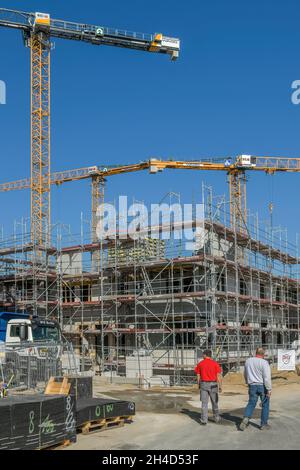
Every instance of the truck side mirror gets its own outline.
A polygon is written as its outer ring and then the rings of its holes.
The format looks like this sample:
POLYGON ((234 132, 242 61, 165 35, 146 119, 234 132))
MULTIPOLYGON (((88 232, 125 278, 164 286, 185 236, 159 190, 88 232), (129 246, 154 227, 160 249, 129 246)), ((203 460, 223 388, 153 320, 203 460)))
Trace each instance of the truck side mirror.
POLYGON ((28 338, 28 330, 27 325, 20 325, 20 340, 22 341, 26 341, 28 338))

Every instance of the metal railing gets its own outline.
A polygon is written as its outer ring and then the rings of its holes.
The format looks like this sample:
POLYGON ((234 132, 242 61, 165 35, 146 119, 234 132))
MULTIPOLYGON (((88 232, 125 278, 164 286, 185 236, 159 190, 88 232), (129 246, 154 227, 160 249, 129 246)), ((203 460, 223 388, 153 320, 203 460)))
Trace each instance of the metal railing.
POLYGON ((51 376, 61 376, 65 374, 73 374, 79 372, 79 367, 73 351, 72 345, 68 343, 55 344, 46 342, 41 343, 13 344, 0 346, 0 380, 4 383, 9 384, 10 389, 16 388, 27 389, 43 389, 51 376))

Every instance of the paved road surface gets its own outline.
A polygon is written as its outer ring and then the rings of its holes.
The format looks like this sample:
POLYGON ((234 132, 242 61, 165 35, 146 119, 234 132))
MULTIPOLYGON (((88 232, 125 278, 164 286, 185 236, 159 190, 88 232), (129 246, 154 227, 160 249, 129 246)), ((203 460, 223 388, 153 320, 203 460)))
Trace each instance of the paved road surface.
MULTIPOLYGON (((270 424, 273 429, 266 431, 260 431, 258 427, 260 410, 258 407, 251 425, 243 432, 237 431, 237 426, 242 417, 245 403, 247 398, 245 394, 236 394, 241 396, 228 396, 223 398, 223 415, 222 424, 217 425, 211 422, 206 426, 199 425, 199 405, 197 395, 185 403, 180 411, 166 414, 162 413, 142 412, 138 413, 133 424, 129 424, 122 428, 108 430, 86 436, 79 435, 77 443, 68 448, 68 450, 82 449, 107 450, 117 449, 122 450, 140 449, 153 450, 160 449, 164 450, 217 449, 300 449, 300 384, 291 384, 274 390, 271 405, 271 415, 270 424)), ((157 396, 157 401, 161 398, 157 396)))

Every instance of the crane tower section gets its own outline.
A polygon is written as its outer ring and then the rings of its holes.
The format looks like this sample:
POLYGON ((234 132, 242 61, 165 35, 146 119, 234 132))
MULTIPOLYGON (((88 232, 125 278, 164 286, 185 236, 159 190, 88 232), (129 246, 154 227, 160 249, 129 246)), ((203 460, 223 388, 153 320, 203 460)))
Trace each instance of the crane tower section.
POLYGON ((34 25, 27 43, 31 51, 31 235, 32 241, 37 245, 50 244, 50 179, 51 175, 50 170, 50 53, 51 49, 50 32, 50 16, 44 14, 36 13, 34 25))

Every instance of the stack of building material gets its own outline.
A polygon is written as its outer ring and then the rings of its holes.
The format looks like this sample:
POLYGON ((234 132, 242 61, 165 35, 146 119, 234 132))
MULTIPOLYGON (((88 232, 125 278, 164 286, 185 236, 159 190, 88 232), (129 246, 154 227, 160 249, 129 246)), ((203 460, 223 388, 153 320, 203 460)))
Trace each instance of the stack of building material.
POLYGON ((30 396, 11 396, 0 401, 0 450, 37 449, 48 448, 57 445, 76 441, 76 421, 75 402, 73 396, 55 395, 51 396, 39 395, 34 395, 30 396))
POLYGON ((153 364, 152 357, 148 355, 142 356, 138 355, 134 356, 126 356, 126 378, 138 378, 147 383, 153 375, 153 364))
POLYGON ((93 398, 93 377, 89 375, 69 375, 65 377, 59 377, 51 378, 46 389, 45 393, 53 388, 56 390, 66 391, 68 386, 68 392, 76 402, 76 426, 79 431, 84 432, 89 432, 95 430, 103 429, 111 426, 124 424, 126 421, 130 421, 135 413, 135 404, 131 402, 111 399, 112 398, 93 398))
POLYGON ((47 395, 50 394, 70 394, 77 400, 81 398, 91 398, 93 395, 93 379, 92 375, 75 374, 73 375, 69 375, 62 377, 51 377, 47 385, 44 393, 47 395))
POLYGON ((134 262, 138 262, 155 259, 162 259, 165 255, 165 241, 163 240, 143 237, 143 238, 136 240, 129 240, 124 241, 124 243, 117 247, 113 247, 109 248, 107 253, 108 257, 108 264, 112 264, 116 263, 121 265, 130 263, 134 262))
POLYGON ((135 404, 132 402, 110 399, 98 398, 88 398, 84 399, 78 400, 76 405, 77 409, 76 417, 77 423, 77 429, 78 429, 85 433, 94 430, 104 429, 113 425, 121 425, 132 420, 132 417, 135 413, 135 404))
POLYGON ((76 401, 81 399, 84 398, 89 398, 93 397, 93 377, 90 375, 80 375, 82 376, 74 375, 68 375, 68 380, 70 384, 70 394, 75 397, 76 401))
POLYGON ((111 399, 93 398, 92 377, 84 376, 70 376, 68 377, 52 377, 49 381, 44 395, 28 395, 10 396, 0 401, 0 450, 30 450, 47 448, 59 445, 65 445, 71 442, 76 442, 76 428, 84 433, 92 430, 101 429, 116 425, 121 425, 130 420, 135 413, 135 403, 111 399))

